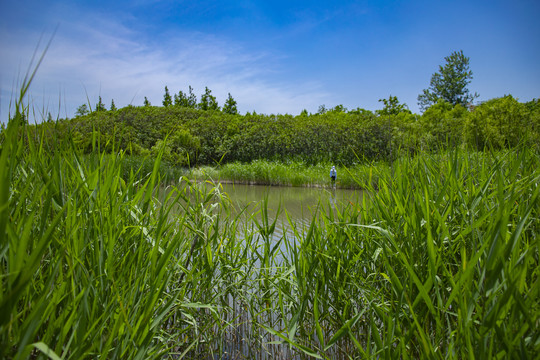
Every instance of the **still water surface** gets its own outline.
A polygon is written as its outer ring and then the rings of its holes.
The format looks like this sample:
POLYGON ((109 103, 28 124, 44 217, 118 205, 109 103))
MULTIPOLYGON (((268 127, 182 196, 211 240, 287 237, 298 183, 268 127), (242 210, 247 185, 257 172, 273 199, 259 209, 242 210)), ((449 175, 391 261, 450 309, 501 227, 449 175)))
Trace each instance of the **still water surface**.
MULTIPOLYGON (((318 207, 331 208, 335 211, 342 209, 347 206, 359 206, 362 201, 363 192, 359 190, 305 187, 286 187, 251 185, 227 184, 221 184, 222 190, 226 192, 237 210, 247 207, 245 214, 246 219, 260 212, 262 202, 267 199, 268 214, 271 222, 277 217, 276 229, 274 237, 279 237, 290 230, 286 213, 296 225, 309 225, 318 207)), ((260 213, 256 216, 260 220, 260 213)))

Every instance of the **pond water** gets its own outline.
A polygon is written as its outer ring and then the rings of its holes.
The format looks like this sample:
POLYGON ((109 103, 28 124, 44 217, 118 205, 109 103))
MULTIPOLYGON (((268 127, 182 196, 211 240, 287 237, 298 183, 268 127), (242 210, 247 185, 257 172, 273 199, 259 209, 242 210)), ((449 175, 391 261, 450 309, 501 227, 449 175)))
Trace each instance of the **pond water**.
MULTIPOLYGON (((286 214, 297 225, 309 225, 318 206, 327 209, 331 208, 335 211, 351 205, 355 206, 362 202, 363 192, 359 190, 307 187, 287 187, 232 184, 221 184, 222 190, 226 192, 237 210, 247 207, 245 214, 246 219, 260 211, 262 202, 266 200, 269 218, 272 222, 277 216, 278 220, 276 226, 274 237, 279 237, 290 230, 286 214)), ((256 216, 260 220, 260 213, 256 216)))

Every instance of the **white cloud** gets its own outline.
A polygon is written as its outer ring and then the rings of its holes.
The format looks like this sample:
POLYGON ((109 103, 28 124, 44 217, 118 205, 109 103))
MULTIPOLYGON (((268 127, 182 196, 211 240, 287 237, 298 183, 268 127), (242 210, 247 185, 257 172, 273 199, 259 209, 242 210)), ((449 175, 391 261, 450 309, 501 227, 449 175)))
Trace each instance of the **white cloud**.
MULTIPOLYGON (((145 96, 155 105, 160 105, 166 84, 172 93, 187 91, 190 84, 198 95, 204 92, 204 87, 208 86, 221 104, 226 100, 227 93, 231 93, 238 103, 240 112, 253 111, 268 113, 298 113, 304 108, 315 109, 327 95, 318 83, 297 83, 292 79, 280 79, 285 75, 280 66, 281 56, 263 52, 253 53, 245 49, 239 44, 211 35, 194 32, 169 31, 158 38, 149 38, 145 35, 133 31, 116 21, 108 20, 104 17, 85 14, 84 19, 62 22, 31 87, 31 97, 39 108, 51 106, 53 115, 57 112, 59 95, 63 104, 60 116, 73 116, 77 107, 87 101, 86 92, 93 106, 100 95, 107 107, 113 98, 118 107, 130 104, 141 105, 145 96)), ((1 97, 0 119, 6 121, 9 95, 13 89, 13 80, 18 72, 23 74, 26 69, 21 66, 31 58, 39 35, 27 30, 3 35, 4 55, 0 65, 1 97)))

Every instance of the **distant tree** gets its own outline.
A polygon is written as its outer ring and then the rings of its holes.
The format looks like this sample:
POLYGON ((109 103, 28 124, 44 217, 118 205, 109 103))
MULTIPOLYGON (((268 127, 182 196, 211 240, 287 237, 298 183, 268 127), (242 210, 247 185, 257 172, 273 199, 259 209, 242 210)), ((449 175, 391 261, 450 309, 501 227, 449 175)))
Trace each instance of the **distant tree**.
POLYGON ((101 96, 99 96, 99 100, 97 104, 96 103, 95 111, 106 111, 105 105, 103 104, 101 96))
POLYGON ((540 109, 540 99, 536 98, 530 101, 525 103, 526 106, 529 111, 539 111, 540 109))
POLYGON ((149 100, 148 100, 146 96, 145 95, 144 102, 145 103, 143 103, 145 107, 147 107, 151 106, 151 104, 149 100))
POLYGON ((466 106, 479 96, 476 94, 471 94, 467 86, 471 81, 473 73, 469 68, 469 58, 464 55, 462 49, 459 52, 455 51, 449 56, 445 57, 446 63, 444 66, 439 66, 439 71, 432 75, 429 88, 423 90, 423 93, 418 96, 418 103, 421 109, 424 110, 433 104, 437 103, 437 99, 442 99, 453 105, 459 104, 466 106))
POLYGON ((328 111, 325 106, 324 104, 323 104, 319 106, 318 109, 317 114, 323 114, 327 112, 328 111))
POLYGON ((339 105, 337 105, 333 108, 327 111, 329 111, 338 113, 341 112, 347 112, 347 108, 346 108, 341 104, 339 105))
POLYGON ((211 94, 211 90, 207 87, 205 87, 205 92, 201 97, 201 101, 198 106, 200 110, 219 110, 219 107, 216 99, 217 98, 212 95, 211 94))
POLYGON ((524 144, 538 142, 538 124, 540 124, 538 117, 535 120, 533 115, 529 110, 527 104, 521 103, 516 99, 510 95, 489 100, 477 106, 473 111, 469 113, 466 119, 465 132, 468 144, 474 145, 480 150, 485 147, 492 148, 509 148, 524 144))
POLYGON ((47 122, 53 122, 52 114, 49 112, 48 115, 47 122))
POLYGON ((237 103, 231 95, 229 92, 228 97, 223 107, 223 112, 229 114, 238 114, 237 105, 237 103))
POLYGON ((300 116, 307 116, 309 115, 307 109, 303 109, 300 114, 300 116))
POLYGON ((172 106, 172 98, 170 94, 167 86, 165 86, 165 92, 162 103, 164 107, 172 106))
POLYGON ((176 106, 185 107, 189 107, 188 95, 184 93, 182 92, 184 91, 179 91, 179 93, 174 95, 174 105, 176 106))
POLYGON ((89 110, 87 104, 82 104, 82 105, 78 107, 76 111, 75 116, 83 116, 88 114, 89 112, 89 110))
POLYGON ((373 113, 369 110, 364 109, 359 107, 358 107, 355 109, 349 110, 348 113, 353 114, 365 116, 369 117, 373 116, 373 113))
POLYGON ((397 96, 392 96, 390 95, 388 99, 379 99, 379 102, 383 102, 384 104, 384 108, 380 110, 376 110, 376 113, 380 115, 396 115, 402 112, 411 113, 411 112, 406 104, 400 104, 398 99, 397 96))
POLYGON ((112 111, 116 111, 117 109, 117 107, 116 107, 113 99, 112 98, 111 103, 110 110, 112 111))
POLYGON ((190 85, 189 87, 189 93, 187 103, 189 108, 196 108, 197 106, 197 96, 194 94, 193 89, 190 85))

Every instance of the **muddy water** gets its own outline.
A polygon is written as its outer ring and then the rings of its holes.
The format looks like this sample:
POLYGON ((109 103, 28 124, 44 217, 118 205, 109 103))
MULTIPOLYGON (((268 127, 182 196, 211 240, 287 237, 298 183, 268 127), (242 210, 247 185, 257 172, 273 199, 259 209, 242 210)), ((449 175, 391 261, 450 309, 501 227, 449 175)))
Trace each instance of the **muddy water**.
POLYGON ((318 208, 323 207, 327 210, 330 208, 334 211, 342 209, 346 206, 357 205, 362 202, 363 191, 358 190, 323 188, 289 187, 261 186, 253 185, 222 184, 223 191, 226 192, 237 210, 248 207, 244 214, 244 219, 249 219, 250 217, 261 218, 260 212, 263 201, 267 201, 268 216, 271 222, 277 217, 276 229, 273 237, 280 237, 285 233, 290 233, 290 225, 287 217, 298 226, 309 225, 314 214, 318 208))

